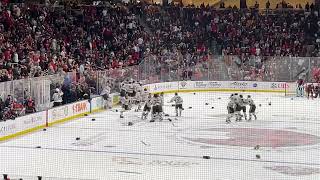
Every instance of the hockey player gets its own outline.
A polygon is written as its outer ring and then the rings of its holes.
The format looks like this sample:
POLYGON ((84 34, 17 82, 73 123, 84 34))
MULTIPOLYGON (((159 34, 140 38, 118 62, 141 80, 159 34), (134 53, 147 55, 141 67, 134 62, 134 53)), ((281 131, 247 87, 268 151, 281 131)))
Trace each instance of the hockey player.
POLYGON ((138 91, 142 92, 143 90, 142 84, 141 83, 137 81, 133 81, 134 91, 136 92, 140 92, 138 91))
POLYGON ((141 108, 145 103, 148 99, 149 95, 150 94, 146 88, 144 89, 140 92, 138 91, 136 94, 136 99, 135 97, 136 101, 137 108, 136 110, 137 112, 141 110, 141 108))
POLYGON ((233 99, 232 101, 234 94, 232 94, 230 98, 230 100, 227 106, 228 115, 227 116, 226 122, 229 123, 232 121, 230 119, 234 116, 236 104, 235 103, 233 99))
POLYGON ((146 99, 145 104, 143 110, 142 116, 141 119, 147 119, 147 117, 151 110, 153 101, 152 96, 150 93, 146 99))
POLYGON ((150 95, 150 94, 147 89, 148 88, 144 88, 142 92, 141 91, 141 96, 142 102, 146 102, 148 99, 150 95))
POLYGON ((162 121, 162 108, 161 103, 162 105, 161 96, 160 98, 158 94, 154 94, 154 97, 152 103, 152 120, 149 122, 155 122, 156 119, 160 119, 158 120, 162 121))
POLYGON ((181 116, 183 108, 182 103, 183 105, 183 99, 177 94, 179 93, 175 93, 175 96, 168 102, 170 103, 175 102, 175 110, 176 116, 181 116))
POLYGON ((161 112, 163 116, 164 114, 163 108, 164 104, 164 93, 162 92, 160 93, 161 105, 161 112))
POLYGON ((136 111, 142 110, 141 109, 141 104, 142 100, 143 88, 141 83, 137 81, 134 81, 133 86, 134 86, 135 96, 133 102, 134 100, 135 105, 137 105, 136 111))
POLYGON ((135 87, 133 83, 133 81, 129 81, 129 82, 126 87, 126 91, 129 97, 131 98, 135 97, 136 91, 135 92, 135 87))
POLYGON ((133 81, 128 81, 130 82, 126 85, 126 89, 125 87, 129 100, 129 108, 133 107, 132 106, 132 104, 134 104, 136 94, 134 84, 133 86, 133 81))
POLYGON ((306 87, 307 98, 309 99, 310 96, 313 100, 314 94, 314 87, 312 83, 310 85, 309 83, 306 87))
POLYGON ((314 94, 314 98, 318 98, 319 97, 320 99, 320 85, 319 83, 316 87, 315 85, 314 94))
POLYGON ((250 106, 249 113, 249 121, 253 120, 252 119, 252 114, 254 117, 256 121, 257 119, 257 117, 255 112, 256 110, 256 106, 250 95, 248 95, 246 100, 249 106, 250 106))
POLYGON ((297 86, 296 93, 297 95, 295 96, 299 97, 303 97, 304 95, 304 83, 303 79, 299 79, 297 82, 297 86))
POLYGON ((127 93, 127 88, 128 80, 123 81, 120 85, 120 97, 125 97, 125 96, 127 93))
POLYGON ((122 106, 122 108, 120 112, 120 118, 124 118, 123 113, 126 111, 130 110, 129 106, 130 100, 128 96, 128 95, 123 96, 125 97, 120 97, 120 101, 122 106))
POLYGON ((240 108, 240 112, 241 114, 241 110, 243 112, 243 116, 240 114, 240 122, 242 118, 244 115, 245 120, 247 120, 246 107, 247 103, 245 99, 244 99, 242 95, 239 95, 240 98, 238 106, 239 104, 240 108))
POLYGON ((112 100, 109 95, 111 91, 111 87, 110 89, 109 85, 106 85, 103 90, 102 89, 101 95, 103 99, 103 107, 106 109, 111 108, 112 104, 111 106, 112 102, 111 102, 112 100))
POLYGON ((241 113, 240 113, 242 109, 241 110, 240 101, 241 99, 239 95, 237 94, 239 93, 235 93, 232 97, 232 99, 235 104, 234 112, 236 117, 236 121, 241 121, 241 113))

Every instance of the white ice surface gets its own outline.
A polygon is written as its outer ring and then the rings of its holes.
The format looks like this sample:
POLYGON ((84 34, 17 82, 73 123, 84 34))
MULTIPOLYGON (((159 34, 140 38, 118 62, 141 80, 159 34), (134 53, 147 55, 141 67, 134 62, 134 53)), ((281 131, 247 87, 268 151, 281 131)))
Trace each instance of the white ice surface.
MULTIPOLYGON (((63 124, 49 128, 45 131, 40 131, 0 144, 0 174, 8 174, 14 177, 21 177, 25 179, 37 179, 33 176, 40 175, 49 179, 62 179, 143 180, 177 180, 313 180, 320 180, 320 172, 307 175, 300 175, 301 169, 312 168, 316 171, 320 171, 320 144, 304 146, 284 147, 261 147, 258 151, 252 147, 230 146, 191 142, 184 138, 206 138, 226 140, 230 138, 226 132, 210 131, 209 128, 250 128, 283 130, 309 134, 320 137, 320 100, 293 99, 274 94, 251 94, 257 105, 258 121, 225 124, 226 107, 230 93, 185 93, 180 96, 185 100, 183 116, 173 120, 173 124, 167 121, 151 123, 140 121, 141 112, 127 112, 124 119, 119 119, 119 112, 111 111, 94 114, 63 124), (293 170, 293 174, 280 173, 267 167, 287 166, 293 170), (124 124, 133 120, 134 126, 128 126, 124 124), (210 156, 212 159, 202 159, 204 155, 210 156), (256 154, 260 155, 262 159, 256 159, 256 154), (79 141, 75 141, 77 137, 81 137, 79 141), (90 121, 93 117, 96 121, 90 121), (271 101, 271 106, 267 105, 271 101)), ((174 109, 170 104, 165 104, 164 111, 174 118, 174 109)), ((165 96, 167 102, 172 95, 165 96)))

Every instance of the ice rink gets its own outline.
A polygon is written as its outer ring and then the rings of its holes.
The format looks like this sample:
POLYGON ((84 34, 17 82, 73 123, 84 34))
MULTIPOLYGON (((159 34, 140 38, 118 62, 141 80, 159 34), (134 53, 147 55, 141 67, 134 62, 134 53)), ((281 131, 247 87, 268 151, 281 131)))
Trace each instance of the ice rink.
MULTIPOLYGON (((0 144, 0 174, 8 174, 12 177, 27 179, 37 179, 33 176, 41 175, 45 179, 68 179, 135 180, 292 180, 320 180, 320 99, 312 100, 285 97, 279 94, 265 93, 251 94, 257 106, 258 120, 250 122, 233 122, 229 124, 225 123, 227 104, 231 93, 210 93, 183 93, 184 107, 183 115, 175 120, 173 107, 166 102, 164 110, 174 122, 165 121, 152 123, 140 121, 141 112, 132 111, 125 113, 125 118, 121 119, 115 109, 91 115, 62 124, 6 142, 0 144), (133 122, 133 126, 127 126, 127 122, 133 122), (257 150, 253 148, 257 145, 262 146, 257 150), (210 156, 210 159, 203 159, 203 156, 210 156), (257 154, 262 158, 256 158, 257 154)), ((164 101, 168 101, 173 95, 167 94, 164 101)))

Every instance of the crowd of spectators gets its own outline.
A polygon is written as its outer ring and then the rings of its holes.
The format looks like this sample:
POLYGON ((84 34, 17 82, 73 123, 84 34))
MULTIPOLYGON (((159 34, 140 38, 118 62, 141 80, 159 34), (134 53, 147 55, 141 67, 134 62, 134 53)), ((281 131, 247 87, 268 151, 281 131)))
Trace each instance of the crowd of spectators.
POLYGON ((22 101, 18 101, 17 99, 10 95, 9 94, 5 100, 4 101, 1 97, 0 100, 0 121, 4 121, 10 119, 14 119, 19 116, 27 114, 36 112, 35 103, 31 97, 29 97, 22 101))
POLYGON ((115 68, 125 65, 133 65, 138 63, 141 59, 141 46, 145 33, 137 21, 136 16, 133 12, 136 7, 132 7, 121 5, 112 5, 103 7, 87 6, 83 6, 79 9, 54 8, 40 5, 27 5, 23 4, 11 5, 6 5, 2 4, 0 16, 0 63, 1 75, 0 80, 4 81, 30 77, 38 77, 63 71, 68 72, 75 71, 81 73, 88 67, 96 69, 115 68))
POLYGON ((127 75, 123 72, 127 67, 143 63, 149 66, 138 69, 146 74, 151 69, 156 74, 162 74, 167 76, 168 81, 180 75, 183 79, 190 79, 200 73, 199 69, 215 70, 212 61, 216 61, 215 55, 223 56, 222 60, 231 78, 239 76, 246 80, 256 80, 272 66, 267 57, 271 56, 282 57, 320 57, 320 25, 319 10, 313 5, 306 5, 305 10, 278 9, 261 11, 254 8, 248 9, 226 8, 218 9, 203 5, 199 7, 175 5, 162 6, 153 4, 129 4, 119 3, 115 4, 105 3, 97 6, 93 5, 52 6, 48 0, 46 4, 11 4, 1 1, 0 6, 0 82, 26 78, 44 76, 53 74, 74 73, 76 78, 76 83, 65 83, 53 86, 51 96, 56 88, 60 89, 64 94, 63 103, 69 103, 81 99, 90 92, 98 93, 96 77, 87 75, 98 70, 120 70, 119 76, 127 75))
POLYGON ((159 5, 149 5, 144 7, 144 17, 153 34, 154 41, 150 44, 151 50, 153 54, 159 62, 159 66, 170 66, 170 69, 182 69, 210 59, 211 53, 216 49, 220 55, 225 57, 232 56, 230 63, 230 58, 223 58, 226 60, 225 64, 229 71, 230 78, 234 79, 251 80, 264 79, 260 77, 265 75, 267 67, 270 63, 266 63, 270 56, 283 57, 320 57, 320 21, 318 11, 313 4, 311 9, 307 3, 306 10, 298 10, 284 9, 260 11, 256 9, 239 9, 235 8, 217 9, 203 5, 197 8, 192 6, 188 7, 176 6, 173 5, 164 7, 159 5), (174 68, 177 63, 180 64, 179 68, 174 68), (236 78, 232 78, 233 73, 236 78))

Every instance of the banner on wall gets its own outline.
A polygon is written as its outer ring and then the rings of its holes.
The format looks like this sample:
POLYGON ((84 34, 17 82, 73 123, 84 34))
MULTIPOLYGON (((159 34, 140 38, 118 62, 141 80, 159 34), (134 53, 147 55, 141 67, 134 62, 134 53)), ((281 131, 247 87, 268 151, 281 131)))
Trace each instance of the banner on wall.
MULTIPOLYGON (((48 123, 51 123, 78 115, 90 112, 90 104, 88 100, 77 102, 70 104, 53 108, 46 111, 37 112, 33 114, 26 115, 21 117, 18 117, 14 120, 10 120, 0 123, 0 140, 6 140, 10 136, 12 136, 18 133, 25 133, 36 130, 38 128, 46 125, 48 119, 48 123)), ((91 100, 91 106, 95 109, 103 108, 102 97, 96 97, 91 100)))
POLYGON ((188 86, 188 82, 186 81, 182 81, 180 82, 179 83, 179 89, 187 89, 188 86))
POLYGON ((249 83, 248 82, 238 81, 233 81, 235 82, 230 82, 229 87, 229 88, 238 89, 245 89, 249 87, 249 83))
POLYGON ((276 83, 271 83, 271 88, 274 89, 289 89, 290 88, 288 83, 282 82, 274 82, 276 83))
POLYGON ((261 91, 268 92, 266 91, 275 92, 290 92, 288 93, 295 91, 295 83, 277 82, 268 82, 248 81, 181 81, 177 82, 169 82, 159 83, 147 85, 152 93, 166 91, 184 90, 211 89, 226 89, 233 90, 254 91, 261 91))
POLYGON ((48 110, 48 122, 50 123, 70 117, 84 113, 89 112, 90 112, 90 104, 88 100, 83 100, 85 101, 82 101, 66 105, 58 107, 48 110))
POLYGON ((213 88, 220 88, 222 87, 222 83, 217 81, 197 81, 195 82, 194 83, 194 88, 197 89, 213 88))
POLYGON ((22 117, 19 117, 14 120, 11 121, 11 120, 4 122, 0 123, 0 137, 11 135, 16 133, 30 129, 38 126, 45 125, 46 121, 46 113, 44 110, 43 112, 39 112, 34 114, 27 115, 22 117))

